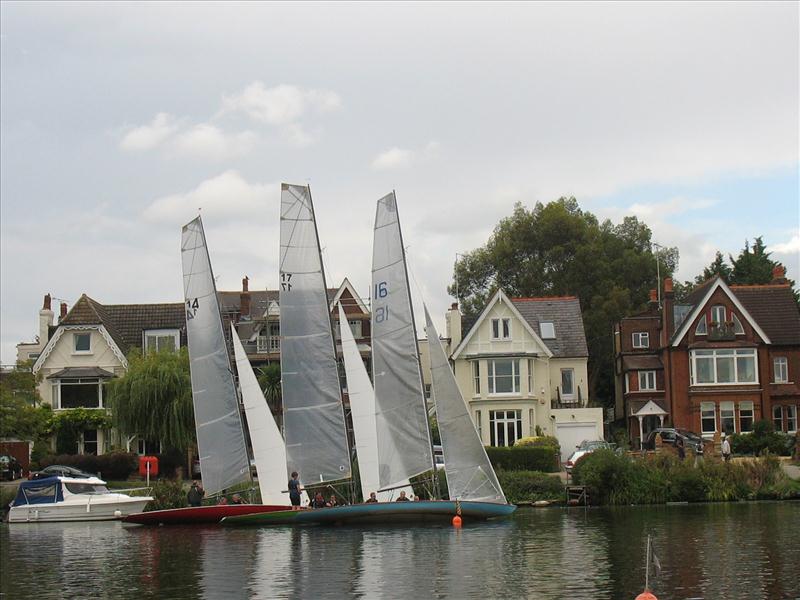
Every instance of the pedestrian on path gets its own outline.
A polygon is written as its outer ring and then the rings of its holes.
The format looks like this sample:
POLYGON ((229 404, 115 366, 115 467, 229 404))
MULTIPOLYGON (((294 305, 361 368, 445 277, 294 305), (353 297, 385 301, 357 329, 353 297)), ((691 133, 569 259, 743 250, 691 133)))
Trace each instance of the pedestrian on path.
POLYGON ((722 457, 725 462, 729 462, 731 455, 731 447, 727 437, 723 433, 721 449, 722 457))

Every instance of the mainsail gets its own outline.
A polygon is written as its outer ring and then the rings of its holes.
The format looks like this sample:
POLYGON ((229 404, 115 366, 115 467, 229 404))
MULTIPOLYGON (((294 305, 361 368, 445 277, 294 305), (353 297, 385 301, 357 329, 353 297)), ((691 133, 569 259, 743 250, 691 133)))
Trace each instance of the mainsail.
POLYGON ((217 493, 231 486, 250 479, 248 457, 235 386, 224 335, 222 320, 202 223, 199 216, 182 228, 182 261, 188 345, 198 449, 203 485, 209 495, 217 493))
POLYGON ((427 309, 425 306, 427 339, 429 344, 433 394, 442 444, 450 500, 458 500, 506 503, 506 499, 470 416, 468 410, 427 309))
POLYGON ((378 443, 379 475, 381 487, 389 487, 433 468, 432 449, 425 402, 405 258, 395 196, 394 192, 378 200, 374 232, 372 280, 372 315, 373 377, 376 407, 376 424, 378 443))
POLYGON ((305 186, 283 184, 281 195, 280 248, 280 286, 279 295, 280 311, 282 395, 284 411, 284 425, 288 472, 298 471, 301 483, 308 484, 348 478, 351 473, 349 453, 326 287, 310 190, 305 186))
POLYGON ((268 406, 244 349, 233 324, 231 324, 233 342, 240 389, 255 461, 262 504, 289 504, 288 493, 280 492, 286 487, 286 453, 283 439, 268 406))
MULTIPOLYGON (((389 501, 400 491, 396 490, 379 492, 380 486, 377 450, 378 443, 377 439, 374 391, 341 303, 338 306, 342 351, 355 440, 355 446, 358 459, 358 469, 363 499, 366 500, 371 492, 377 492, 378 501, 389 501)), ((414 493, 410 485, 405 490, 408 495, 414 493)))

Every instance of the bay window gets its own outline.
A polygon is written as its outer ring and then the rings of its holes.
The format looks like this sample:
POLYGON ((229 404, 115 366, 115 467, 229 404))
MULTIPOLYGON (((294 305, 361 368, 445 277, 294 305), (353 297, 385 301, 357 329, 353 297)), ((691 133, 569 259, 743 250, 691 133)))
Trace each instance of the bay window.
POLYGON ((712 434, 716 432, 716 416, 715 403, 711 402, 704 402, 700 404, 701 412, 701 434, 712 434))
POLYGON ((513 446, 516 441, 522 437, 522 427, 521 410, 501 410, 497 411, 489 411, 490 419, 490 442, 491 446, 513 446))
POLYGON ((757 374, 756 369, 757 351, 753 349, 716 349, 712 350, 693 350, 691 353, 692 385, 738 384, 749 383, 757 383, 757 374))
POLYGON ((487 361, 488 371, 488 385, 490 394, 518 394, 520 390, 520 384, 519 359, 496 359, 487 361))

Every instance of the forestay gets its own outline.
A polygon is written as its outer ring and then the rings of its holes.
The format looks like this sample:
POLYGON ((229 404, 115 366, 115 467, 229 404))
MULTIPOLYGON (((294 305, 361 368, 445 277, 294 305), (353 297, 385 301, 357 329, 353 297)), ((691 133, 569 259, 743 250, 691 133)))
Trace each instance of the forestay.
POLYGON ((236 365, 239 378, 239 384, 255 461, 262 504, 289 504, 288 493, 280 492, 286 487, 286 454, 283 440, 265 399, 254 372, 233 324, 231 325, 236 365))
POLYGON ((427 337, 429 342, 432 382, 432 389, 444 458, 450 500, 461 500, 506 503, 506 499, 478 434, 470 417, 466 404, 460 391, 436 330, 425 307, 427 337))
POLYGON ((375 395, 380 484, 384 489, 433 468, 432 450, 420 368, 418 351, 404 251, 395 195, 391 193, 378 201, 374 232, 372 284, 372 314, 373 378, 375 395))
POLYGON ((281 195, 280 250, 280 287, 279 294, 280 312, 282 395, 288 472, 298 471, 301 483, 308 484, 335 480, 350 477, 350 461, 326 287, 311 196, 308 187, 283 184, 281 195))
MULTIPOLYGON (((346 377, 348 395, 351 412, 362 495, 365 501, 371 492, 377 492, 378 501, 389 501, 399 493, 398 489, 378 493, 380 487, 377 448, 377 440, 374 391, 343 308, 340 303, 338 306, 342 351, 346 377)), ((407 494, 412 494, 413 490, 410 485, 405 488, 407 494)))
POLYGON ((203 485, 210 496, 236 484, 250 479, 248 457, 236 390, 225 340, 220 310, 202 223, 199 216, 182 228, 182 261, 188 344, 198 451, 203 485))

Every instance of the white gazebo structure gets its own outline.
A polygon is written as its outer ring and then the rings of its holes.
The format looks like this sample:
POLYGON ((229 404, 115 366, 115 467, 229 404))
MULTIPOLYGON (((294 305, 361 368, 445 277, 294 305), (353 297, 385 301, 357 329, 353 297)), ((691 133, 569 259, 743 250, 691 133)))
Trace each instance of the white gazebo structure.
POLYGON ((642 448, 644 433, 643 422, 645 417, 652 416, 657 416, 660 421, 660 427, 664 427, 664 418, 668 413, 652 400, 650 400, 636 412, 632 412, 632 416, 637 417, 639 423, 640 443, 640 449, 642 448))

